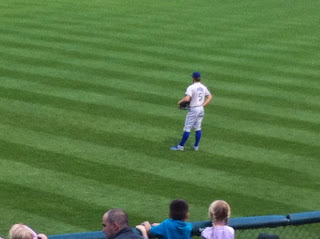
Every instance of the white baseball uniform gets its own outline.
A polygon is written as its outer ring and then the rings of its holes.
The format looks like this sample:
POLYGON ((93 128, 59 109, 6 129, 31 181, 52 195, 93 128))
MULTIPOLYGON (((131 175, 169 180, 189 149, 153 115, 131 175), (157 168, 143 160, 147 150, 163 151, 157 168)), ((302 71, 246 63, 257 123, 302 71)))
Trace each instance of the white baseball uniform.
POLYGON ((209 91, 206 86, 199 82, 194 83, 188 87, 185 94, 190 96, 191 98, 190 104, 190 108, 185 121, 184 131, 189 132, 190 132, 192 128, 194 128, 196 132, 197 131, 201 130, 201 125, 204 115, 204 109, 202 105, 205 99, 205 97, 211 95, 209 91))

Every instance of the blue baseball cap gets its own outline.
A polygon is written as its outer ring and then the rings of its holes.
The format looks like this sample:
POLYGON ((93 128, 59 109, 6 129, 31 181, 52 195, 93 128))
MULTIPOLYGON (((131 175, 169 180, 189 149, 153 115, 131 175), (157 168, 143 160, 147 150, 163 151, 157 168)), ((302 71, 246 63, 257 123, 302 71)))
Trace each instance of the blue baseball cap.
POLYGON ((191 76, 194 78, 201 78, 201 76, 200 72, 194 72, 191 76))

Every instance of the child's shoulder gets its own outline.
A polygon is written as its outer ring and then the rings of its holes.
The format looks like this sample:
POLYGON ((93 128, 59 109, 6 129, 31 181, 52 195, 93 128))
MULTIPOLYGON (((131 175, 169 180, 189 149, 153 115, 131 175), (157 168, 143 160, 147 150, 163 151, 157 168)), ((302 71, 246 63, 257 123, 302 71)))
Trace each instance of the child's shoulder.
POLYGON ((224 228, 232 233, 234 233, 234 229, 231 227, 226 225, 225 227, 224 225, 224 228))
POLYGON ((201 232, 201 236, 204 238, 211 238, 211 236, 213 233, 213 227, 207 227, 201 232))
POLYGON ((167 220, 163 221, 163 223, 172 225, 176 227, 180 227, 184 228, 184 227, 188 228, 192 228, 192 224, 191 223, 179 220, 169 219, 165 219, 167 220))
POLYGON ((203 236, 207 238, 210 238, 210 235, 213 234, 214 230, 219 230, 228 231, 230 234, 234 234, 234 229, 232 227, 225 225, 227 226, 217 227, 208 227, 203 230, 201 234, 203 236))

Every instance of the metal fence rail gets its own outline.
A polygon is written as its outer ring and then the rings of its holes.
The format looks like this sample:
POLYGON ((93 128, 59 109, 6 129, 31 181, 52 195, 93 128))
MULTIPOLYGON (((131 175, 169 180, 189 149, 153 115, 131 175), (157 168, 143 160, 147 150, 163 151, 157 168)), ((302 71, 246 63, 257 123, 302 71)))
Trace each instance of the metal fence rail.
MULTIPOLYGON (((282 239, 320 239, 320 211, 316 211, 314 212, 307 212, 284 215, 275 215, 251 217, 231 218, 229 224, 232 227, 236 230, 236 239, 256 239, 260 233, 268 233, 277 235, 282 239)), ((76 233, 59 235, 49 236, 49 239, 105 239, 105 234, 101 231, 94 232, 76 233)), ((202 221, 198 222, 191 222, 193 226, 193 235, 196 238, 200 236, 202 231, 205 228, 211 226, 211 221, 202 221)), ((135 229, 138 234, 140 232, 135 229)))
POLYGON ((278 235, 280 239, 319 239, 320 237, 320 223, 317 223, 313 224, 308 224, 297 226, 284 226, 272 228, 247 229, 243 230, 237 230, 236 233, 236 239, 257 239, 259 234, 262 233, 267 233, 271 234, 278 235))

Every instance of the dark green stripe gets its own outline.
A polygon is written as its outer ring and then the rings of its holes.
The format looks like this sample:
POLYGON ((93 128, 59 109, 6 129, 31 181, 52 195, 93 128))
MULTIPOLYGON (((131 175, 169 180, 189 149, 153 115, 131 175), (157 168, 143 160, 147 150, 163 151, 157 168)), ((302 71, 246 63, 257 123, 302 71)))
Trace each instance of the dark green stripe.
MULTIPOLYGON (((184 164, 190 163, 199 166, 208 168, 219 169, 230 173, 234 173, 245 176, 261 178, 279 183, 280 182, 285 185, 311 189, 315 190, 314 185, 309 183, 317 180, 305 174, 288 168, 288 170, 263 163, 256 162, 255 164, 240 159, 224 157, 213 154, 204 153, 198 157, 205 159, 195 163, 191 158, 184 159, 184 155, 172 155, 168 149, 163 153, 163 149, 170 147, 170 142, 162 142, 157 144, 147 139, 147 134, 145 139, 138 138, 133 135, 103 131, 88 127, 74 125, 69 122, 55 120, 48 116, 46 118, 16 114, 3 111, 2 115, 0 116, 1 122, 12 125, 16 127, 29 129, 37 131, 84 141, 91 142, 98 145, 113 147, 140 153, 148 156, 161 158, 165 156, 175 161, 179 162, 183 159, 184 164), (221 166, 216 162, 224 162, 221 166), (36 125, 32 122, 42 122, 36 125), (17 119, 21 119, 20 123, 17 119), (140 145, 144 147, 136 147, 140 145), (302 180, 297 180, 299 178, 302 180)), ((217 139, 221 138, 225 140, 229 137, 234 137, 228 142, 234 142, 251 146, 262 147, 260 143, 264 143, 263 148, 273 147, 274 144, 283 148, 294 147, 299 150, 302 147, 297 143, 289 142, 289 146, 285 144, 286 140, 272 139, 271 137, 272 142, 268 142, 268 137, 258 137, 254 135, 237 133, 231 130, 215 128, 215 135, 217 139), (253 138, 246 139, 246 135, 253 138)), ((210 138, 215 138, 209 132, 205 135, 210 138)), ((315 150, 317 147, 313 147, 315 150)))
MULTIPOLYGON (((223 188, 213 182, 212 188, 205 187, 203 186, 171 179, 155 175, 151 173, 146 173, 135 171, 131 169, 126 169, 125 164, 122 168, 107 163, 109 159, 106 154, 106 164, 93 163, 77 157, 73 157, 44 150, 37 150, 33 148, 0 140, 0 146, 3 157, 13 161, 25 163, 34 167, 55 170, 68 174, 98 181, 99 182, 106 183, 152 195, 170 198, 183 198, 191 204, 206 206, 212 201, 210 196, 214 191, 214 197, 219 197, 221 195, 235 207, 243 208, 247 207, 247 213, 254 213, 256 209, 251 207, 253 205, 260 207, 267 204, 272 208, 273 205, 282 205, 282 208, 287 210, 292 209, 292 205, 289 205, 267 199, 263 199, 224 190, 223 188), (11 152, 13 148, 15 153, 11 152)), ((303 210, 303 208, 296 208, 296 210, 303 210)), ((96 212, 96 208, 93 212, 96 212)))

